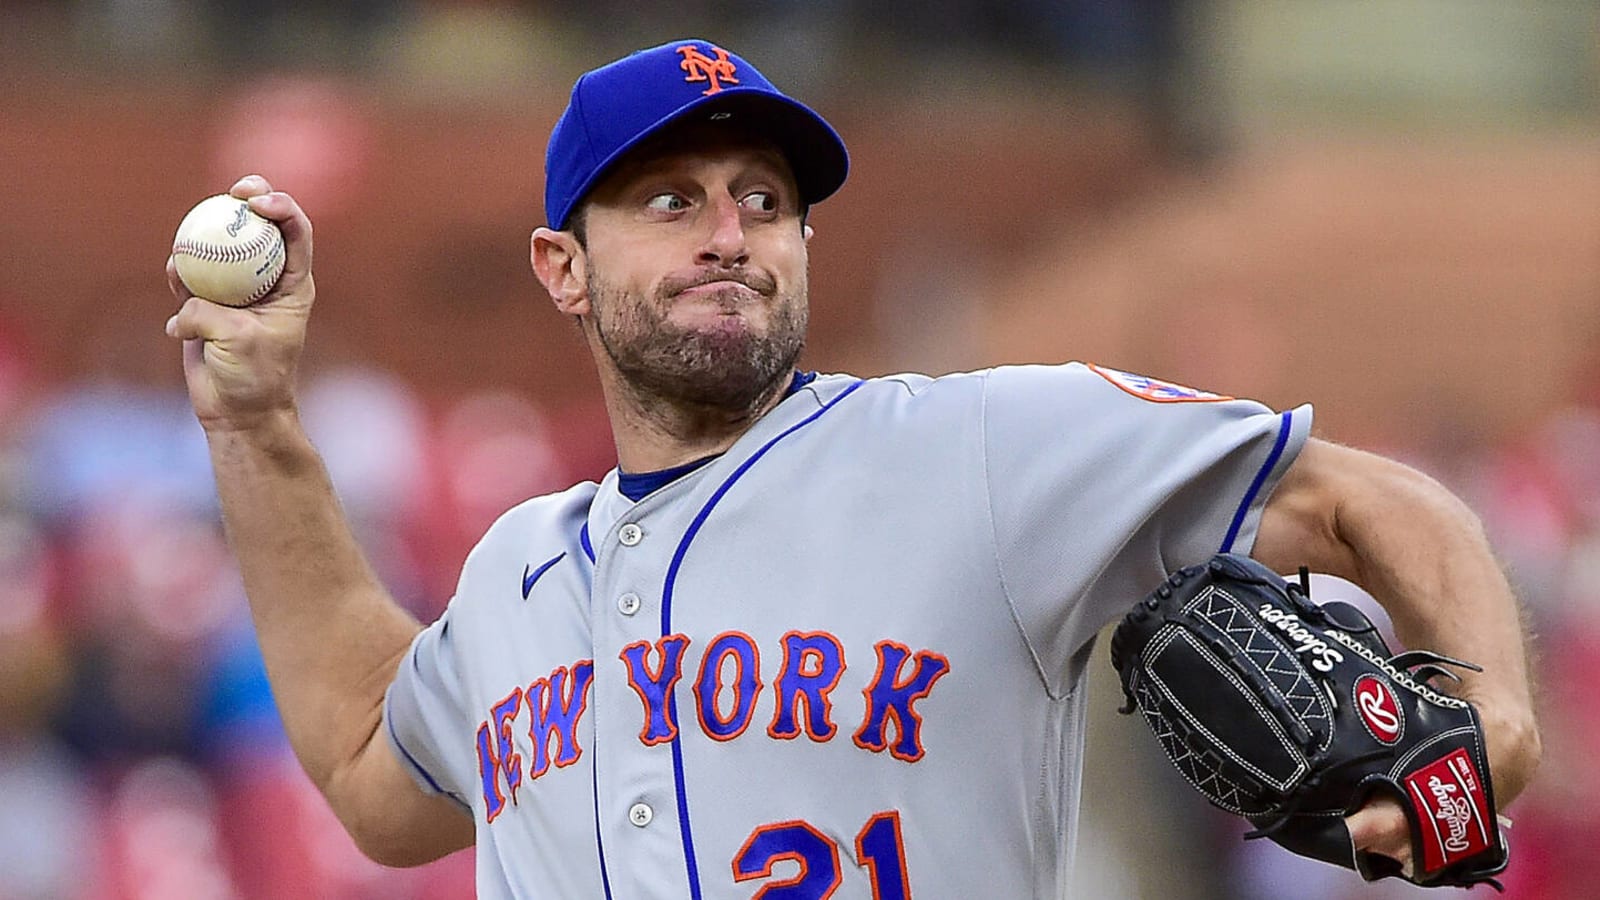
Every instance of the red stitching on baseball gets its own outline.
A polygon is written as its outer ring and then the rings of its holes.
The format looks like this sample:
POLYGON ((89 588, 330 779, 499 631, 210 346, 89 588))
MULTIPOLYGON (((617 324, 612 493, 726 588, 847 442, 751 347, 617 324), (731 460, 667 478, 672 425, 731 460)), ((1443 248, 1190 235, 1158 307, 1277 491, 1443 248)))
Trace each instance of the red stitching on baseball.
POLYGON ((173 252, 186 254, 200 260, 212 262, 242 262, 271 247, 281 240, 281 233, 274 228, 259 228, 257 235, 247 242, 233 245, 222 245, 205 242, 180 241, 175 244, 173 252))

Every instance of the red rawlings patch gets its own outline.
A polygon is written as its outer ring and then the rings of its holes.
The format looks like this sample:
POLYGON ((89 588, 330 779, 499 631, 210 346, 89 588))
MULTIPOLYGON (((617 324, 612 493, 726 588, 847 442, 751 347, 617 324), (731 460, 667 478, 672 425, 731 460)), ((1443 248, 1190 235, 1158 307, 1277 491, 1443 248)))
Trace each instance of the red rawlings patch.
POLYGON ((1403 731, 1402 714, 1397 700, 1391 688, 1377 676, 1366 674, 1357 679, 1353 688, 1356 707, 1365 725, 1374 738, 1386 745, 1393 745, 1401 738, 1403 731))
POLYGON ((1446 866, 1487 849, 1492 845, 1488 805, 1482 782, 1467 751, 1458 749, 1404 778, 1405 786, 1419 818, 1424 872, 1430 874, 1446 866))

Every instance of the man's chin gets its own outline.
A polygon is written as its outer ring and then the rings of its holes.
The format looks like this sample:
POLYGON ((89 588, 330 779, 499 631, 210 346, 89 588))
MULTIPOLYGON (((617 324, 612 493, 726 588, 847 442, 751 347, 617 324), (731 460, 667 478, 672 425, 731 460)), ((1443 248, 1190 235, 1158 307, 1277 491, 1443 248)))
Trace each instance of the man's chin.
POLYGON ((680 352, 674 364, 652 371, 644 378, 658 395, 731 412, 741 412, 758 405, 771 394, 774 385, 787 380, 793 365, 783 360, 799 355, 779 353, 749 332, 747 323, 730 316, 731 322, 687 332, 678 344, 680 352))
MULTIPOLYGON (((773 393, 774 387, 780 379, 769 373, 759 373, 748 371, 708 371, 702 370, 689 377, 658 385, 658 396, 705 409, 715 409, 734 414, 748 413, 761 405, 773 393)), ((786 368, 781 374, 786 382, 789 372, 786 368)))

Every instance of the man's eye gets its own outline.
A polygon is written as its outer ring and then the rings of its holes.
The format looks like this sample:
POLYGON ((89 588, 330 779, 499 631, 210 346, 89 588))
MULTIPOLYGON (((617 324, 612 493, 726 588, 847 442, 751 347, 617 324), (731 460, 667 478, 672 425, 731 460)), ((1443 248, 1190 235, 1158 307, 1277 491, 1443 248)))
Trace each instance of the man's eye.
POLYGON ((742 198, 741 203, 747 210, 770 213, 776 211, 778 207, 778 199, 774 193, 762 191, 757 191, 749 194, 742 198))
POLYGON ((674 193, 666 192, 651 197, 647 202, 647 206, 652 210, 660 212, 677 212, 687 208, 687 201, 682 197, 674 193))

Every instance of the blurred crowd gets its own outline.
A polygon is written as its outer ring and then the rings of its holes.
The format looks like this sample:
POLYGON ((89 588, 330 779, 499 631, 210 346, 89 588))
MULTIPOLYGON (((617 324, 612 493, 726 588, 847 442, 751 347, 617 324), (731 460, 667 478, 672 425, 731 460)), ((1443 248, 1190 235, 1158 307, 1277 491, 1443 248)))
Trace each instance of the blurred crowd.
MULTIPOLYGON (((238 576, 221 532, 205 440, 176 381, 157 387, 111 374, 75 383, 40 384, 15 334, 0 333, 0 799, 0 896, 3 900, 193 898, 443 898, 472 896, 470 852, 412 871, 388 870, 361 859, 292 758, 275 713, 238 576)), ((1510 897, 1577 898, 1600 876, 1591 846, 1600 836, 1600 782, 1587 769, 1600 751, 1600 709, 1586 697, 1586 686, 1600 671, 1600 387, 1600 378, 1509 444, 1438 443, 1384 447, 1450 483, 1479 509, 1525 600, 1538 643, 1547 759, 1541 777, 1516 808, 1510 897)), ((425 622, 441 611, 466 550, 497 513, 524 498, 600 473, 612 464, 599 453, 572 454, 534 401, 511 390, 473 394, 436 408, 399 377, 357 365, 314 372, 302 391, 303 415, 362 543, 393 594, 425 622)), ((1375 896, 1337 870, 1241 844, 1233 822, 1205 818, 1194 839, 1231 863, 1226 896, 1280 898, 1286 882, 1308 900, 1375 896)))
MULTIPOLYGON (((470 853, 412 872, 385 869, 362 859, 293 759, 277 718, 238 575, 221 530, 205 441, 181 388, 106 375, 74 384, 39 384, 14 334, 0 333, 0 899, 441 898, 473 896, 470 853)), ((441 612, 465 552, 498 513, 525 497, 555 489, 610 465, 563 453, 538 407, 517 393, 482 392, 431 409, 403 382, 379 372, 353 367, 321 372, 304 387, 301 409, 364 548, 393 594, 424 622, 441 612)))

